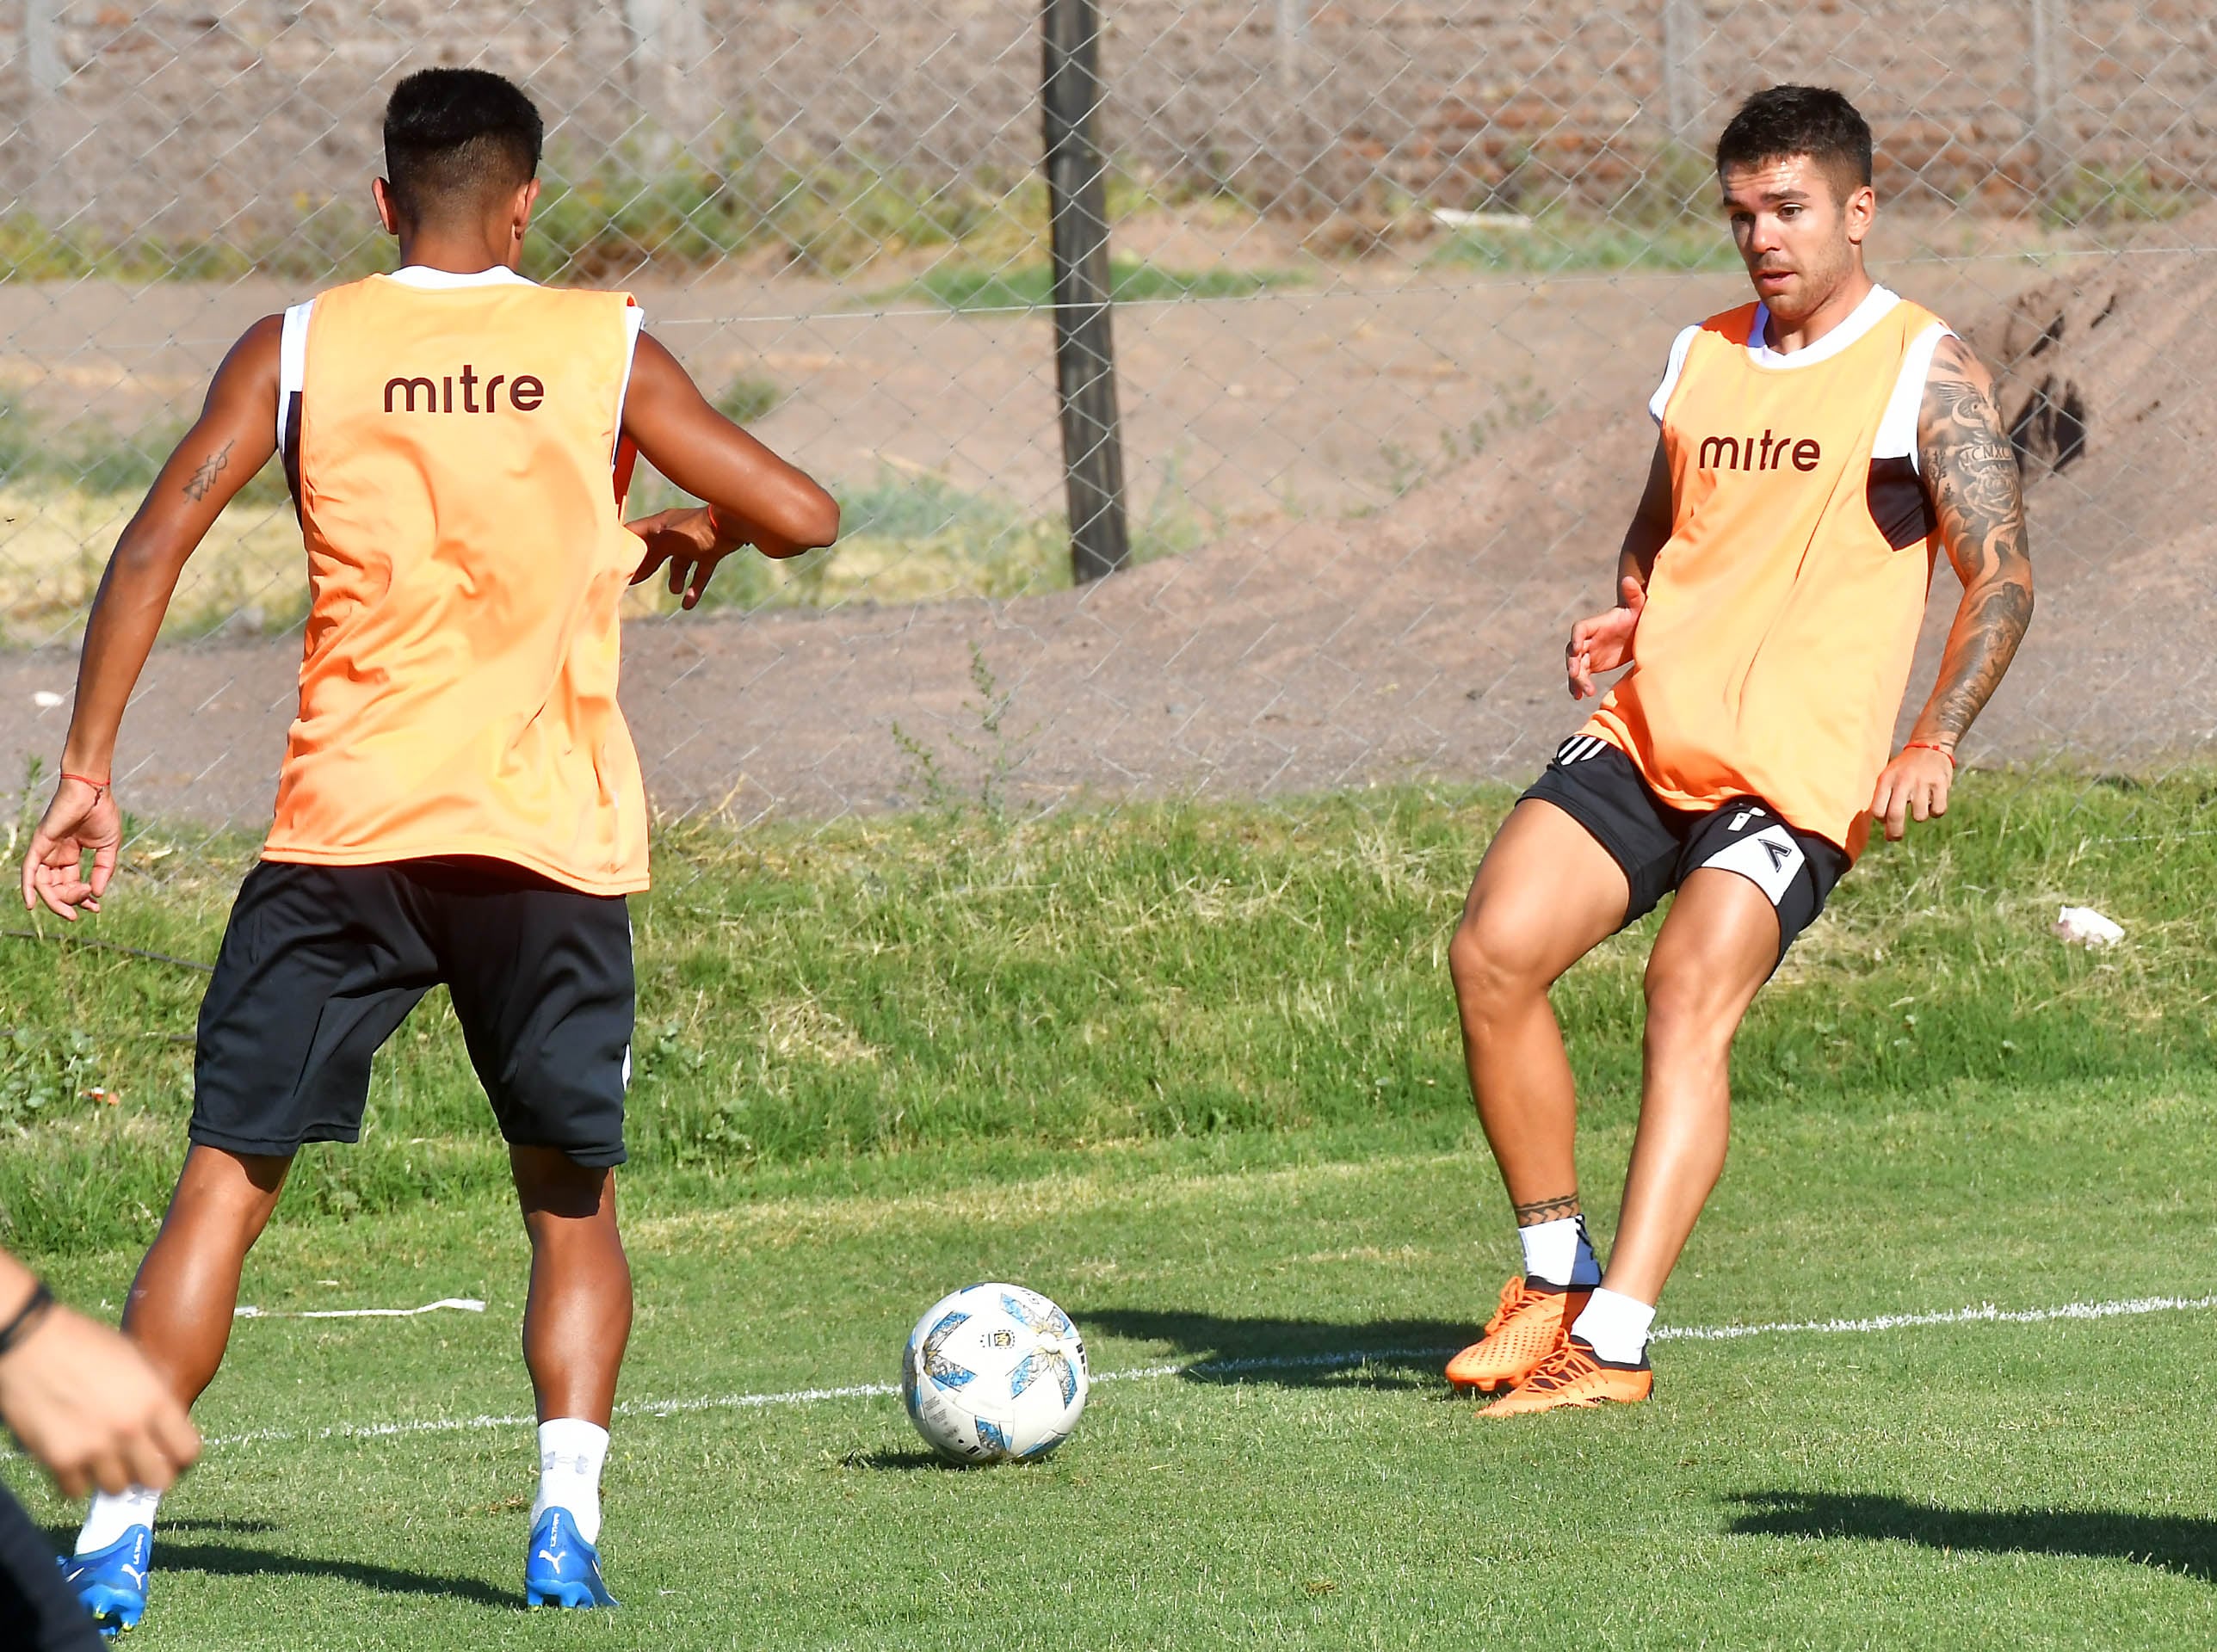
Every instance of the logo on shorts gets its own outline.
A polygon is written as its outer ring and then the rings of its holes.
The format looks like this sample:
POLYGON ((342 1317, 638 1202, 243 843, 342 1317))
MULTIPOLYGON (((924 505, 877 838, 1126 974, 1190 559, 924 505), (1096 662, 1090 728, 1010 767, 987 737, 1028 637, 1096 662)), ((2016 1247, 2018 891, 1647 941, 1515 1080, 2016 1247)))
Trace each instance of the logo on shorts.
POLYGON ((1555 757, 1556 766, 1564 767, 1597 756, 1611 748, 1608 743, 1596 737, 1581 735, 1573 737, 1565 741, 1559 749, 1555 757))
MULTIPOLYGON (((1702 866, 1737 872, 1757 885, 1775 907, 1781 903, 1806 860, 1805 854, 1787 827, 1774 821, 1752 833, 1738 838, 1703 861, 1702 866)), ((1766 818, 1763 811, 1747 809, 1727 824, 1727 833, 1740 833, 1750 822, 1766 818)))

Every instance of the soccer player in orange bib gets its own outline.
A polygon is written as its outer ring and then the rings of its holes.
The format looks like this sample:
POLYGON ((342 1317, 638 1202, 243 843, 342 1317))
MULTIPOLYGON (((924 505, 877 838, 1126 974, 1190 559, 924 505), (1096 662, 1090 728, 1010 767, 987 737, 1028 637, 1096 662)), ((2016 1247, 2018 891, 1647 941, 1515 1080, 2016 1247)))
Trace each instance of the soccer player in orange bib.
MULTIPOLYGON (((90 618, 59 787, 22 863, 22 894, 65 919, 100 909, 123 835, 112 769, 123 714, 183 564, 235 492, 280 453, 305 537, 312 593, 296 718, 278 784, 274 826, 237 899, 199 1018, 189 1149, 166 1219, 130 1291, 124 1329, 188 1405, 215 1376, 232 1325, 244 1258, 267 1222, 302 1143, 358 1140, 373 1055, 433 985, 444 983, 508 1147, 533 1260, 522 1341, 536 1399, 542 1472, 526 1556, 528 1605, 608 1606, 598 1563, 599 1481, 633 1298, 614 1211, 635 994, 626 897, 648 886, 647 808, 639 763, 618 703, 619 607, 626 587, 663 570, 690 608, 722 558, 750 544, 775 557, 832 542, 838 508, 818 485, 713 410, 625 293, 543 288, 516 271, 538 192, 541 117, 519 88, 479 70, 432 69, 401 81, 385 114, 387 171, 374 194, 402 268, 329 291, 246 331, 217 372, 204 409, 120 538, 90 618), (624 523, 621 512, 634 453, 707 504, 624 523)), ((67 1572, 83 1602, 113 1630, 144 1612, 157 1494, 137 1488, 96 1498, 67 1572)))
POLYGON ((1620 551, 1617 607, 1574 626, 1565 661, 1572 697, 1591 698, 1596 674, 1630 668, 1516 806, 1483 859, 1449 953, 1476 1106, 1518 1220, 1524 1259, 1481 1339, 1448 1365, 1454 1384, 1497 1395, 1488 1416, 1646 1399, 1653 1384, 1646 1348, 1656 1304, 1726 1156, 1730 1046, 1753 997, 1882 821, 1887 838, 1947 809, 1957 744, 2003 676, 2029 620, 2033 597, 2016 461, 1984 368, 1944 324, 1867 274, 1862 246, 1874 214, 1870 129, 1837 91, 1780 85, 1751 96, 1722 132, 1715 156, 1723 207, 1758 299, 1681 332, 1650 409, 1661 429, 1644 496, 1620 551), (1574 1084, 1548 989, 1578 959, 1676 892, 1647 963, 1642 1100, 1613 1250, 1603 1273, 1584 1227, 1574 1158, 1574 1084), (1936 552, 1944 547, 1964 586, 1936 685, 1903 749, 1891 750, 1936 552))

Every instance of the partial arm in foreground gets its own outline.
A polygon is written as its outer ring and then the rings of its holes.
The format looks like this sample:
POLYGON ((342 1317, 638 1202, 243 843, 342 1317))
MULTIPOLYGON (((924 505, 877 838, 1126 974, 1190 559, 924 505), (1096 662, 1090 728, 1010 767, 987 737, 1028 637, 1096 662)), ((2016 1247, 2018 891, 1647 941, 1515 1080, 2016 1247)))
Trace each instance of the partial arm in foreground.
POLYGON ((188 1415, 134 1347, 114 1331, 53 1302, 34 1275, 11 1255, 0 1251, 0 1420, 70 1497, 80 1496, 92 1487, 118 1494, 134 1483, 161 1491, 199 1455, 201 1440, 188 1415))

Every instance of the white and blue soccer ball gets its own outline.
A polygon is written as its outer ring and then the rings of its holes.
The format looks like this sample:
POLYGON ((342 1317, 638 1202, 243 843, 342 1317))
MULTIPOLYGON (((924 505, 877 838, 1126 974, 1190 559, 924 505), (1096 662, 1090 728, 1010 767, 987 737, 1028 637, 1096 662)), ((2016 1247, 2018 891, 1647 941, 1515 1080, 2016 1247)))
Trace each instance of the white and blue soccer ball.
POLYGON ((1042 1457, 1073 1430, 1086 1402, 1090 1381, 1082 1340, 1069 1316, 1047 1297, 1017 1285, 987 1282, 957 1291, 934 1304, 918 1321, 905 1347, 901 1389, 907 1410, 918 1432, 935 1450, 954 1463, 981 1464, 1042 1457))

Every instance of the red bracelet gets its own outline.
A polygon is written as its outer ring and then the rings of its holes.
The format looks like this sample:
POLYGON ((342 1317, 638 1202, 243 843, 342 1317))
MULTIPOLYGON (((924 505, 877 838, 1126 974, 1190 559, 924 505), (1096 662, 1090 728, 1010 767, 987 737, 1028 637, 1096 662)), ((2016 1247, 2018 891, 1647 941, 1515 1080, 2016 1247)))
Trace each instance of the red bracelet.
POLYGON ((1950 762, 1951 771, 1957 768, 1958 763, 1953 752, 1934 743, 1912 741, 1905 743, 1904 749, 1930 749, 1939 753, 1950 762))
POLYGON ((98 792, 109 789, 110 781, 103 780, 95 780, 90 777, 63 771, 60 775, 61 780, 77 781, 92 787, 98 792))

